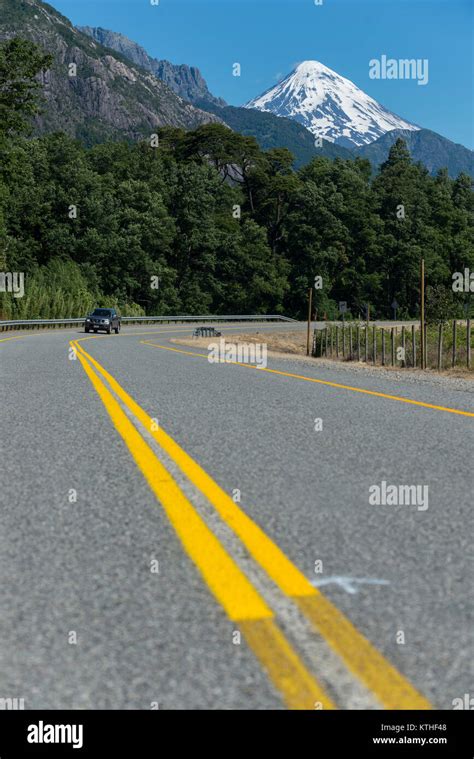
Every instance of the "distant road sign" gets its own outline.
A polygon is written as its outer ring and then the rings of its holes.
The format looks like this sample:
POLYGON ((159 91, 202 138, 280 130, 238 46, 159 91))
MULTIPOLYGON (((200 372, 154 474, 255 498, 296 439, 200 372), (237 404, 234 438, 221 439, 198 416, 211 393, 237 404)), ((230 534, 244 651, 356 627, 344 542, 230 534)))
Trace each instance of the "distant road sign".
POLYGON ((341 302, 339 302, 339 313, 346 313, 347 311, 347 302, 343 301, 341 302))

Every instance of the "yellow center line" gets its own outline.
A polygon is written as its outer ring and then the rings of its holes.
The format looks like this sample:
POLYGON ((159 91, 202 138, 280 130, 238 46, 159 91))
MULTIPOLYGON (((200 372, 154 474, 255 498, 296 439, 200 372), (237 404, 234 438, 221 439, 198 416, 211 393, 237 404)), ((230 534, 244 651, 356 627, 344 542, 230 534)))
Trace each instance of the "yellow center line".
POLYGON ((186 476, 205 496, 226 524, 239 538, 252 556, 284 594, 297 604, 315 627, 344 661, 349 669, 375 694, 387 709, 430 709, 431 705, 378 651, 308 580, 261 528, 246 515, 229 496, 161 427, 156 430, 151 418, 103 367, 81 347, 77 346, 101 375, 106 379, 112 389, 137 420, 147 429, 161 448, 167 453, 186 476), (322 606, 325 614, 319 613, 322 606))
POLYGON ((162 503, 170 520, 188 552, 199 568, 210 588, 223 606, 231 619, 259 619, 273 616, 272 612, 258 595, 242 573, 226 554, 213 534, 205 525, 171 476, 142 437, 103 383, 96 375, 83 355, 79 352, 78 357, 85 371, 108 412, 114 425, 124 440, 137 465, 144 475, 151 489, 162 503))
POLYGON ((22 335, 21 336, 17 336, 6 338, 4 338, 0 339, 0 342, 4 342, 12 340, 22 339, 27 336, 22 335))
MULTIPOLYGON (((112 336, 114 340, 118 337, 122 338, 129 337, 154 335, 161 334, 170 334, 172 335, 177 332, 185 332, 189 333, 190 324, 187 328, 183 328, 175 329, 172 325, 167 329, 160 330, 156 329, 142 332, 135 331, 127 332, 122 332, 118 335, 99 334, 91 335, 87 337, 77 339, 76 342, 80 343, 87 340, 102 339, 110 339, 112 336)), ((231 331, 235 331, 238 327, 240 323, 229 326, 218 325, 219 330, 231 331)), ((259 324, 259 330, 275 330, 275 325, 259 324)), ((195 354, 198 355, 205 355, 203 354, 195 354)))
MULTIPOLYGON (((370 390, 333 382, 268 368, 231 361, 224 362, 246 368, 268 373, 318 384, 351 391, 399 402, 450 413, 470 417, 474 417, 474 412, 470 412, 436 405, 370 390)), ((140 341, 141 344, 151 347, 164 350, 171 351, 193 356, 208 358, 208 354, 198 353, 154 344, 149 341, 140 341)))
POLYGON ((114 392, 166 453, 170 456, 189 479, 210 501, 224 520, 244 542, 255 558, 265 556, 265 566, 269 568, 272 577, 287 595, 301 596, 314 594, 315 590, 301 572, 289 560, 285 555, 245 513, 241 511, 230 497, 165 431, 160 425, 157 430, 150 417, 102 366, 79 345, 78 350, 85 355, 87 359, 107 381, 114 392))
POLYGON ((295 598, 295 602, 303 613, 326 640, 334 651, 344 660, 349 670, 363 681, 367 687, 375 693, 386 709, 397 710, 405 709, 428 710, 432 708, 430 702, 407 681, 360 632, 341 611, 330 602, 323 594, 319 593, 311 597, 295 598))
POLYGON ((265 670, 275 687, 281 692, 290 709, 314 709, 315 702, 320 702, 325 709, 337 708, 294 651, 276 624, 271 610, 247 577, 225 550, 214 534, 207 526, 166 469, 129 419, 111 393, 95 373, 85 356, 85 351, 71 342, 88 377, 106 409, 115 427, 127 446, 137 466, 144 476, 150 488, 163 507, 185 550, 197 567, 211 592, 224 609, 230 619, 238 623, 250 648, 265 670))
POLYGON ((131 332, 119 333, 119 335, 114 335, 114 336, 106 334, 99 335, 99 334, 90 335, 90 336, 77 339, 75 342, 80 343, 88 340, 107 339, 111 340, 111 336, 114 340, 118 338, 116 337, 122 338, 140 336, 154 335, 159 334, 169 334, 171 331, 176 332, 189 332, 189 328, 184 330, 184 329, 170 330, 171 329, 163 330, 158 330, 139 332, 131 332))

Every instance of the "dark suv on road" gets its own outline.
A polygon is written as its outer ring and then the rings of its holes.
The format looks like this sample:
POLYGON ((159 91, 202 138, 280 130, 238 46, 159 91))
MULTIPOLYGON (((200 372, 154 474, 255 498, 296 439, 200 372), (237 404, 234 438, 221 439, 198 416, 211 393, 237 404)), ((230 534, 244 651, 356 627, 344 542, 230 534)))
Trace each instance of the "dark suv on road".
POLYGON ((85 319, 85 332, 88 333, 92 330, 95 334, 100 330, 105 331, 110 335, 113 329, 117 335, 120 331, 121 327, 121 320, 117 313, 114 309, 97 308, 85 319))

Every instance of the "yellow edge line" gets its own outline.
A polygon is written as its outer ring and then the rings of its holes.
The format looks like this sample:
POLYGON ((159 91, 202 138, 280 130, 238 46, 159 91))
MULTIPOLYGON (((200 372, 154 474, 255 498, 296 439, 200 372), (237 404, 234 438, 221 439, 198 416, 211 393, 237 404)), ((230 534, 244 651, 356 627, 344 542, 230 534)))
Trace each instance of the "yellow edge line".
MULTIPOLYGON (((409 404, 469 417, 474 417, 474 412, 470 412, 431 404, 423 402, 383 393, 323 380, 317 379, 273 369, 266 368, 240 362, 226 361, 225 363, 233 364, 239 366, 278 375, 310 382, 378 397, 409 404)), ((208 358, 208 354, 197 353, 154 344, 148 341, 140 341, 141 344, 151 347, 190 355, 208 358)))
POLYGON ((141 424, 150 432, 158 444, 165 450, 194 485, 203 493, 225 522, 241 540, 252 556, 263 568, 284 594, 296 602, 333 649, 338 653, 352 672, 373 691, 386 708, 403 709, 430 709, 431 705, 375 648, 352 624, 349 620, 316 589, 312 586, 305 576, 286 556, 281 550, 234 502, 230 497, 161 427, 157 431, 150 417, 103 367, 79 345, 78 350, 83 352, 141 424), (325 608, 324 625, 314 611, 320 599, 325 608))
POLYGON ((114 425, 126 444, 135 462, 147 481, 150 488, 161 503, 185 550, 197 566, 207 585, 230 619, 238 623, 251 649, 291 709, 313 709, 315 702, 320 702, 326 710, 336 708, 319 684, 308 671, 274 622, 273 613, 257 591, 197 513, 171 476, 141 436, 112 395, 95 373, 81 352, 76 353, 93 386, 103 403, 114 425))

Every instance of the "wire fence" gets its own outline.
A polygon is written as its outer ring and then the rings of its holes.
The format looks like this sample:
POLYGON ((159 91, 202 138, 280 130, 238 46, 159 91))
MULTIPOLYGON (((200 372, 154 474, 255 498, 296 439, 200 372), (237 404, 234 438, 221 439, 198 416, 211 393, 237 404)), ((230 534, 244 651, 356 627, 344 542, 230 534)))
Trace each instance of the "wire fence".
POLYGON ((374 365, 403 368, 427 368, 441 370, 460 368, 472 370, 473 332, 470 319, 463 321, 455 320, 451 322, 435 325, 425 325, 423 342, 420 327, 415 325, 396 327, 388 327, 364 323, 347 325, 329 324, 315 329, 313 334, 312 355, 317 358, 328 358, 334 360, 363 362, 374 365))

